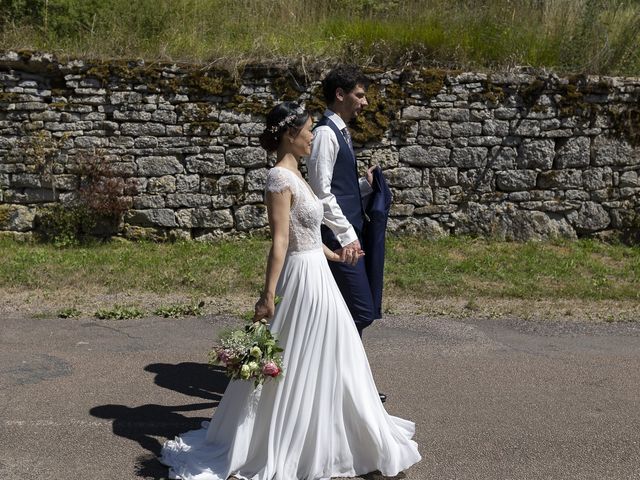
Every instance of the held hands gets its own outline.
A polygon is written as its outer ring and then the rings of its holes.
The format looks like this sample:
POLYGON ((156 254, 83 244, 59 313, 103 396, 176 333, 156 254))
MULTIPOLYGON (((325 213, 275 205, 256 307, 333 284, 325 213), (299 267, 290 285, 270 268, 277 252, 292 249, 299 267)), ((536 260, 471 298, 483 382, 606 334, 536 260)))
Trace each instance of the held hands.
POLYGON ((346 263, 352 266, 355 266, 361 257, 365 255, 358 240, 351 243, 346 245, 341 249, 334 251, 340 257, 339 261, 346 263))

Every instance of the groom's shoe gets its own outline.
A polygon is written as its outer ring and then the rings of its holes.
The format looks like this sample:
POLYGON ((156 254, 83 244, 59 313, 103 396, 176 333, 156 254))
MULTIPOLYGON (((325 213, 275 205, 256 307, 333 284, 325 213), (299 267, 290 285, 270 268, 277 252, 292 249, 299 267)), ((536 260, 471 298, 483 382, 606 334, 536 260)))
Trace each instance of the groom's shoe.
POLYGON ((381 393, 379 392, 380 401, 383 403, 385 403, 387 398, 387 395, 383 393, 381 393))

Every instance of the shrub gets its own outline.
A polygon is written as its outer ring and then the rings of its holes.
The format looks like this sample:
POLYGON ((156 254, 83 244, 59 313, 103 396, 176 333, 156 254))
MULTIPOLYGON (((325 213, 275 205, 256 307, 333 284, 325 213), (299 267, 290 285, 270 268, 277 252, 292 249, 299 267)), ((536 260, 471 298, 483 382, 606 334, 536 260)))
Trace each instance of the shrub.
POLYGON ((57 246, 63 247, 76 245, 86 240, 96 224, 95 220, 90 211, 85 205, 77 204, 66 206, 62 204, 56 204, 43 208, 36 218, 36 229, 42 241, 50 242, 57 246))

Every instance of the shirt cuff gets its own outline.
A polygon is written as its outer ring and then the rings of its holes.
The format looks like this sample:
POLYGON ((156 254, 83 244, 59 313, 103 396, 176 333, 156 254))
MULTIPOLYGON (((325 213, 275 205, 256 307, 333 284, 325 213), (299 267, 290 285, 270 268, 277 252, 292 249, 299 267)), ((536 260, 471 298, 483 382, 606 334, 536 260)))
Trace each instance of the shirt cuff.
POLYGON ((354 229, 353 226, 349 226, 348 230, 347 231, 336 236, 341 246, 343 247, 357 240, 358 240, 357 234, 356 234, 354 229))
POLYGON ((373 188, 372 187, 367 180, 366 177, 360 177, 359 179, 360 197, 364 197, 372 193, 373 192, 373 188))

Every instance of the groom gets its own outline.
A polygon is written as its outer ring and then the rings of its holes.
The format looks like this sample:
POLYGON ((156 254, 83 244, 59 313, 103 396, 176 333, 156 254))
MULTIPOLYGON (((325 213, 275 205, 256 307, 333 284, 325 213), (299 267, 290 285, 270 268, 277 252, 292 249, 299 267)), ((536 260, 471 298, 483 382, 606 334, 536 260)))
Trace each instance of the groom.
POLYGON ((342 65, 329 72, 322 83, 323 93, 328 107, 315 129, 312 151, 307 163, 308 176, 310 185, 323 204, 324 214, 322 229, 323 243, 341 255, 342 262, 329 262, 332 272, 352 315, 359 333, 372 323, 376 316, 370 282, 362 255, 362 236, 365 223, 365 216, 362 199, 372 192, 374 166, 368 170, 366 177, 358 178, 357 165, 350 134, 347 124, 358 116, 368 104, 365 92, 368 81, 357 67, 342 65))

